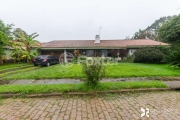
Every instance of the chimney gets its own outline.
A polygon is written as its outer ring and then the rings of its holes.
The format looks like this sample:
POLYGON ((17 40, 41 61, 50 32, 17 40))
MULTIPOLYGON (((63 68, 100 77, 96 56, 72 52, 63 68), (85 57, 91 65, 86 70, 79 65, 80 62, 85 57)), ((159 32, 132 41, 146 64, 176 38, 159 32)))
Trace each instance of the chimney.
POLYGON ((94 44, 95 43, 100 43, 100 37, 101 36, 97 35, 96 35, 94 44))

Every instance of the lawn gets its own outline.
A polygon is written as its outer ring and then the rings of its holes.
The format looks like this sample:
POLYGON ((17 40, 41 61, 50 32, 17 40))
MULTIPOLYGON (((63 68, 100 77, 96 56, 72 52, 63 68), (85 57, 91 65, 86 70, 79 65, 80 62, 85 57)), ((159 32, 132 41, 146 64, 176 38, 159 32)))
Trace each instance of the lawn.
MULTIPOLYGON (((166 64, 148 64, 130 63, 120 63, 116 65, 110 65, 106 66, 106 77, 109 78, 128 77, 141 77, 146 76, 144 77, 159 76, 180 76, 180 69, 174 69, 168 65, 166 64)), ((82 69, 81 65, 75 64, 68 68, 66 68, 59 64, 60 65, 55 65, 48 67, 44 67, 40 69, 30 71, 26 72, 21 72, 16 74, 10 75, 2 79, 9 80, 28 79, 54 79, 67 78, 77 78, 77 79, 85 77, 82 74, 82 69)))
POLYGON ((18 64, 20 63, 17 63, 13 64, 15 63, 12 63, 8 64, 1 64, 0 67, 0 71, 8 70, 13 69, 19 68, 27 66, 32 66, 32 64, 22 63, 18 64))
POLYGON ((34 94, 45 93, 62 92, 60 93, 69 92, 85 92, 100 91, 117 90, 126 89, 130 89, 147 88, 167 88, 167 86, 163 83, 159 81, 138 81, 134 82, 111 82, 101 83, 99 84, 95 87, 89 87, 84 84, 52 84, 46 85, 48 84, 36 85, 4 85, 0 86, 0 94, 5 93, 12 93, 29 94, 34 94))

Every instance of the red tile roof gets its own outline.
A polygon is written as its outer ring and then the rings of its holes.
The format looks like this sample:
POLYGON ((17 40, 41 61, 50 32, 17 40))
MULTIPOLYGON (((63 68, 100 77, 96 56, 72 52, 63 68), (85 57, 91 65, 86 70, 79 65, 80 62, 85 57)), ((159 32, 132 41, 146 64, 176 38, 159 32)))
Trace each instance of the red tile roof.
POLYGON ((56 40, 45 43, 44 42, 41 46, 41 48, 122 48, 135 47, 133 48, 144 46, 157 46, 161 45, 166 46, 171 45, 166 43, 165 43, 152 40, 143 39, 140 39, 136 40, 101 40, 100 43, 94 43, 95 40, 56 40))

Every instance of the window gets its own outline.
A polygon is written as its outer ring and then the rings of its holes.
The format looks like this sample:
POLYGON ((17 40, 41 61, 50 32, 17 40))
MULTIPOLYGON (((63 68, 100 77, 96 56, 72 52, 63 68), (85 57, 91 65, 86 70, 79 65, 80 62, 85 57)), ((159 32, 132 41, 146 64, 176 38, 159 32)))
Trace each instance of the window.
POLYGON ((88 50, 86 51, 87 57, 93 57, 94 55, 94 51, 92 50, 88 50))
POLYGON ((102 56, 106 57, 107 55, 107 50, 101 50, 101 56, 102 56))

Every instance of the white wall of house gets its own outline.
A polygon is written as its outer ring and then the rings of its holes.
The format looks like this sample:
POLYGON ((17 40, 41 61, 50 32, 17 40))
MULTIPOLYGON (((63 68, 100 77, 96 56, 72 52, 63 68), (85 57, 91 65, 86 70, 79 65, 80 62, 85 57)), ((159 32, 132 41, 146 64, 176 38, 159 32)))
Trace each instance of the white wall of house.
POLYGON ((137 49, 129 49, 128 53, 131 57, 137 49))

